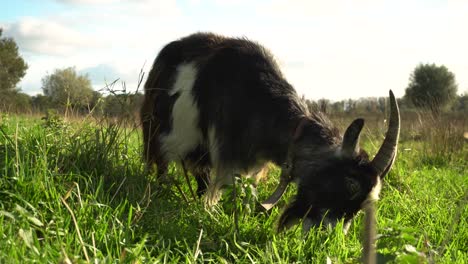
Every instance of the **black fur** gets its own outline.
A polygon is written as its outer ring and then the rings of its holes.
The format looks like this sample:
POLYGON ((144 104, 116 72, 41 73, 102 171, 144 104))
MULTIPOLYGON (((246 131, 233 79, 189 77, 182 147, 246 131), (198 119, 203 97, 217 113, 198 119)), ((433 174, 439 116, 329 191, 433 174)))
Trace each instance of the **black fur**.
POLYGON ((291 134, 298 120, 308 112, 292 87, 283 77, 271 56, 265 49, 255 43, 240 39, 228 39, 211 56, 200 65, 200 70, 194 89, 194 94, 200 110, 200 126, 206 138, 209 127, 214 127, 219 135, 221 135, 220 157, 221 163, 235 164, 246 169, 251 167, 260 159, 273 161, 279 164, 285 160, 285 156, 291 134))

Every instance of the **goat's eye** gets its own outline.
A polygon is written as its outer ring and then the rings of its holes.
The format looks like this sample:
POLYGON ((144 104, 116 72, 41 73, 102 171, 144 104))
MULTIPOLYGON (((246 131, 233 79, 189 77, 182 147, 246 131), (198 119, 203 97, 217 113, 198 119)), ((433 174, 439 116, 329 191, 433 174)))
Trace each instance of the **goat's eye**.
POLYGON ((349 191, 351 200, 355 199, 361 192, 361 188, 360 184, 356 179, 348 177, 346 177, 344 178, 346 189, 349 191))

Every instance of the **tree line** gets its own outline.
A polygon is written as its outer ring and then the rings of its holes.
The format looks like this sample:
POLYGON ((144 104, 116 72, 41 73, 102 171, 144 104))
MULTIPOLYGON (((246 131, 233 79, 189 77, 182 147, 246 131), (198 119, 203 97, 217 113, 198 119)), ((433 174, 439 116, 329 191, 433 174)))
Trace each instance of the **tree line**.
POLYGON ((22 92, 18 89, 0 89, 0 111, 20 113, 46 113, 52 111, 55 113, 66 113, 74 115, 85 115, 92 114, 101 116, 118 117, 132 115, 138 112, 143 99, 143 94, 139 93, 123 93, 112 88, 114 83, 105 87, 102 92, 93 90, 90 80, 87 75, 81 75, 77 73, 76 69, 72 67, 62 69, 58 69, 42 78, 42 94, 31 96, 22 92))
MULTIPOLYGON (((58 69, 42 78, 42 94, 31 96, 21 91, 17 85, 26 73, 28 66, 19 53, 17 45, 12 38, 2 37, 2 30, 0 27, 0 111, 7 112, 45 113, 50 110, 61 112, 71 111, 76 114, 95 114, 114 117, 137 113, 143 99, 143 95, 137 92, 135 93, 119 92, 112 89, 114 82, 101 92, 93 90, 89 77, 85 74, 79 74, 74 67, 58 69)), ((424 109, 436 114, 446 111, 453 111, 468 112, 468 94, 457 95, 457 86, 454 75, 446 66, 433 64, 418 64, 410 76, 409 83, 406 89, 404 98, 398 99, 402 111, 414 109, 424 109)), ((385 112, 386 97, 351 99, 333 102, 327 99, 322 99, 314 101, 303 98, 310 110, 331 113, 381 113, 385 112)))

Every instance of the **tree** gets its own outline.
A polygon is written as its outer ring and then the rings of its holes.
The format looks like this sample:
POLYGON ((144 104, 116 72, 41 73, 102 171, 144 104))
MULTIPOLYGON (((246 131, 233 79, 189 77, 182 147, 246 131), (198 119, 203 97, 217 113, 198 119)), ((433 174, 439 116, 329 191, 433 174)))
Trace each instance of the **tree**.
POLYGON ((15 95, 14 98, 14 103, 16 112, 26 112, 31 111, 32 99, 28 94, 24 93, 18 91, 15 95))
POLYGON ((16 88, 17 83, 23 78, 25 74, 28 67, 23 59, 18 52, 18 46, 12 38, 1 38, 3 30, 0 27, 0 93, 13 92, 16 88))
POLYGON ((438 66, 434 64, 419 64, 411 75, 409 84, 405 92, 405 96, 417 107, 430 109, 434 113, 438 113, 443 109, 449 106, 457 96, 457 85, 455 79, 455 75, 444 66, 438 66))
POLYGON ((377 100, 377 107, 379 111, 379 112, 384 113, 385 113, 386 105, 386 98, 384 97, 379 97, 377 100))
POLYGON ((331 104, 330 100, 326 99, 323 99, 323 98, 317 101, 319 111, 323 113, 328 113, 329 111, 330 106, 331 104))
POLYGON ((7 91, 0 91, 0 111, 13 112, 18 113, 23 112, 21 113, 27 112, 31 110, 31 97, 28 95, 19 91, 14 89, 15 90, 7 91))
POLYGON ((345 106, 344 108, 346 113, 350 113, 355 111, 357 108, 357 102, 355 100, 349 99, 346 101, 345 102, 345 106))
POLYGON ((345 102, 343 101, 340 101, 332 103, 331 107, 333 112, 336 113, 340 113, 344 112, 344 108, 345 102))
POLYGON ((46 113, 47 110, 52 107, 50 100, 50 98, 44 95, 40 94, 36 95, 31 98, 32 102, 31 101, 33 109, 35 112, 39 112, 46 113))
POLYGON ((74 67, 70 67, 63 69, 56 69, 54 73, 46 76, 42 80, 42 88, 44 95, 49 97, 52 104, 54 104, 60 108, 63 107, 71 107, 75 109, 87 109, 94 97, 94 95, 90 80, 87 75, 78 75, 74 67))
POLYGON ((465 93, 458 97, 456 102, 453 107, 454 112, 455 111, 458 111, 466 113, 468 113, 468 93, 465 93))
POLYGON ((139 113, 140 107, 143 102, 144 95, 137 93, 135 94, 111 94, 104 98, 103 111, 104 115, 112 117, 122 117, 133 116, 138 113, 139 113))

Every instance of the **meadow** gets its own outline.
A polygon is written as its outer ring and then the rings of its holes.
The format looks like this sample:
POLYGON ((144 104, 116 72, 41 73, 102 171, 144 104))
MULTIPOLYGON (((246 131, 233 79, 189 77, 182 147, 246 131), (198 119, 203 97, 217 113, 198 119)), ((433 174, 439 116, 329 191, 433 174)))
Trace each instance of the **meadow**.
MULTIPOLYGON (((257 212, 255 200, 264 200, 274 190, 280 171, 272 165, 268 177, 259 185, 257 198, 250 190, 248 181, 239 178, 236 191, 239 197, 235 203, 231 202, 228 189, 224 198, 217 207, 206 209, 202 201, 193 196, 190 186, 197 187, 191 176, 189 185, 182 169, 173 165, 170 169, 171 181, 162 183, 146 170, 141 158, 142 137, 139 127, 132 122, 88 117, 70 119, 55 115, 42 119, 38 116, 1 115, 0 126, 0 263, 199 263, 203 262, 226 263, 360 263, 363 215, 358 216, 346 237, 341 230, 342 223, 335 228, 314 229, 303 235, 300 224, 284 233, 276 233, 276 222, 282 209, 293 196, 296 189, 290 188, 279 204, 269 213, 257 212), (234 211, 238 213, 238 227, 234 223, 234 211)), ((378 228, 377 249, 379 263, 468 263, 468 142, 463 133, 468 130, 465 116, 456 114, 434 117, 428 114, 403 112, 401 137, 398 156, 392 171, 386 176, 379 202, 377 224, 378 228)), ((373 155, 383 139, 386 128, 384 115, 367 115, 362 141, 363 148, 373 155)), ((350 122, 352 116, 336 115, 331 118, 342 128, 350 122)))

